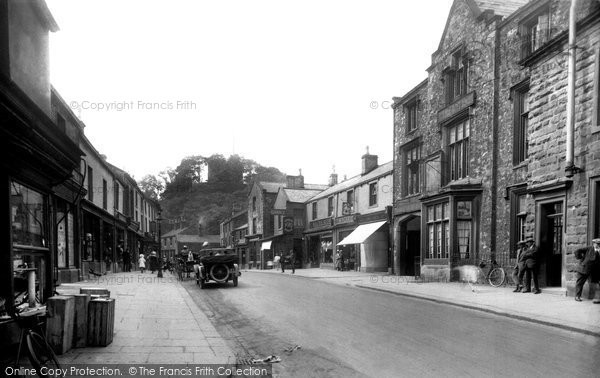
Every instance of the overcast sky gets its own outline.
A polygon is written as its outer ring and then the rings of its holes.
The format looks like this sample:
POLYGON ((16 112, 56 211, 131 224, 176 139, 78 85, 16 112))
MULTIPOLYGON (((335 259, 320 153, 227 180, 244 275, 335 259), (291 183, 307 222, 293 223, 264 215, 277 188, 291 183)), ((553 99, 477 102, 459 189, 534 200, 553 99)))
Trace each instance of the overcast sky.
POLYGON ((391 97, 402 95, 426 78, 426 69, 439 42, 452 0, 399 1, 395 0, 336 1, 162 0, 46 0, 61 30, 51 35, 51 78, 54 86, 86 124, 85 133, 94 145, 112 163, 126 170, 139 180, 146 174, 155 174, 167 167, 176 167, 183 157, 191 155, 237 154, 294 175, 301 169, 307 183, 326 183, 333 165, 340 177, 358 175, 366 145, 382 164, 393 159, 391 97))

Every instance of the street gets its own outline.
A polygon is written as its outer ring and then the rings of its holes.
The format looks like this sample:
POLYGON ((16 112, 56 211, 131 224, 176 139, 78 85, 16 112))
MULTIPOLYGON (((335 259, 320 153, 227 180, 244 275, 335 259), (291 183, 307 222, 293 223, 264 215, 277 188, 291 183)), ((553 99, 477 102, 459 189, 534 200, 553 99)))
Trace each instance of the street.
POLYGON ((211 284, 203 291, 191 280, 184 281, 183 285, 238 356, 265 357, 274 354, 281 357, 282 362, 274 364, 274 372, 286 376, 378 376, 521 376, 525 377, 570 376, 584 377, 595 376, 600 368, 600 340, 596 337, 465 309, 358 288, 342 286, 298 276, 250 271, 243 273, 238 286, 211 284), (299 344, 302 348, 287 354, 283 349, 299 344))

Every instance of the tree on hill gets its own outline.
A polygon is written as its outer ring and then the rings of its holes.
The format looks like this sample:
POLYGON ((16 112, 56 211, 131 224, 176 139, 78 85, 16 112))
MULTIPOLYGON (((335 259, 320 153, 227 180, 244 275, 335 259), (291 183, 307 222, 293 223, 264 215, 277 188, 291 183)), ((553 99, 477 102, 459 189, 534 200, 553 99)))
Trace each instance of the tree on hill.
POLYGON ((280 182, 285 182, 285 174, 273 167, 265 167, 252 160, 236 155, 232 155, 227 158, 220 154, 215 154, 209 157, 197 156, 191 156, 184 158, 176 169, 163 171, 159 175, 165 188, 160 197, 160 201, 164 218, 173 218, 184 217, 189 225, 198 225, 207 234, 218 234, 220 223, 231 215, 235 204, 244 204, 247 200, 247 193, 253 180, 280 182))

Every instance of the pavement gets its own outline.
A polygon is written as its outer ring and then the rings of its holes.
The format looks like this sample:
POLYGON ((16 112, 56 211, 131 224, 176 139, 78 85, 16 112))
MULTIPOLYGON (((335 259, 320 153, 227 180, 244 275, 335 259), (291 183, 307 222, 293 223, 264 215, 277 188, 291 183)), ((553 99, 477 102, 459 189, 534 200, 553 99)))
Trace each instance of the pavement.
POLYGON ((206 315, 199 309, 183 286, 179 284, 175 276, 166 271, 163 278, 156 278, 157 274, 135 272, 110 274, 72 284, 62 284, 56 290, 62 295, 78 293, 81 287, 96 287, 109 289, 111 298, 116 298, 115 311, 114 335, 112 343, 105 347, 91 347, 72 349, 59 357, 61 362, 67 364, 87 364, 100 363, 123 364, 148 363, 153 364, 236 364, 234 353, 216 330, 206 315))
POLYGON ((342 272, 330 269, 311 268, 313 269, 297 269, 293 275, 289 269, 283 274, 278 269, 268 270, 251 270, 247 272, 270 274, 282 274, 326 281, 331 283, 384 292, 485 312, 530 322, 600 337, 600 304, 593 304, 592 300, 586 299, 577 303, 572 296, 557 295, 555 291, 542 289, 542 293, 537 295, 530 293, 513 293, 514 287, 506 286, 495 288, 488 285, 453 282, 424 282, 413 277, 395 276, 382 273, 368 273, 349 271, 342 272))

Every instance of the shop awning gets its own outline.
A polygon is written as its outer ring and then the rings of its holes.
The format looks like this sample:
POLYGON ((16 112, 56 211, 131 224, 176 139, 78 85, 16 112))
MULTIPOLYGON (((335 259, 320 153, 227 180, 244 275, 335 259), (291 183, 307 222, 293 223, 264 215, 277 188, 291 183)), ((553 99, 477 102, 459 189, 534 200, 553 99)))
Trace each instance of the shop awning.
POLYGON ((358 226, 355 230, 340 242, 336 245, 358 244, 362 243, 370 236, 379 229, 382 225, 386 223, 386 221, 381 221, 379 222, 371 223, 358 226))
POLYGON ((266 250, 271 248, 271 245, 272 241, 264 241, 266 242, 262 242, 261 249, 262 250, 266 250))

